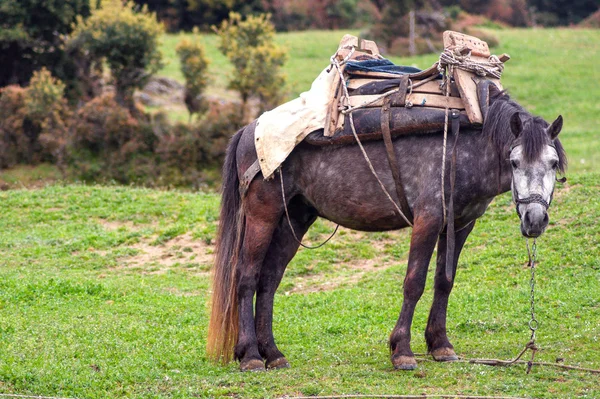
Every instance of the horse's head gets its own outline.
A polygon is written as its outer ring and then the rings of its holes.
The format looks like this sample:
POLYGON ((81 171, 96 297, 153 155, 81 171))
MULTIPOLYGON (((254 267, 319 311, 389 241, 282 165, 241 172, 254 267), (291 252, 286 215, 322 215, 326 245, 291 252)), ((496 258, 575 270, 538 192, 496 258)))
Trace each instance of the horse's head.
POLYGON ((521 232, 526 237, 539 237, 545 230, 550 220, 547 211, 552 200, 557 173, 564 172, 566 161, 563 149, 557 137, 561 130, 563 123, 561 115, 550 125, 541 118, 533 117, 528 114, 516 112, 510 119, 510 127, 515 139, 510 149, 510 162, 512 169, 512 193, 517 212, 521 220, 521 232))

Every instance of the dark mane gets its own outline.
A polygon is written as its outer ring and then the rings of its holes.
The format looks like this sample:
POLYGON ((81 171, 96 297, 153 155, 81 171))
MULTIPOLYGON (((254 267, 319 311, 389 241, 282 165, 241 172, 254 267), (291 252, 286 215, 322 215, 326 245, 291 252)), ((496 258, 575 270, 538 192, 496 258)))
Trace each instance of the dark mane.
MULTIPOLYGON (((551 144, 549 136, 546 131, 549 125, 543 118, 533 116, 520 105, 511 99, 509 95, 504 91, 493 92, 495 93, 490 92, 490 101, 491 105, 483 125, 483 132, 488 135, 501 154, 506 154, 509 149, 513 144, 517 140, 523 145, 523 150, 524 156, 527 161, 538 159, 545 146, 551 144), (519 113, 523 126, 523 130, 518 139, 515 138, 510 127, 510 122, 511 118, 515 113, 519 113)), ((557 137, 553 142, 559 158, 559 164, 558 169, 560 173, 564 173, 567 165, 567 159, 563 146, 557 137)))

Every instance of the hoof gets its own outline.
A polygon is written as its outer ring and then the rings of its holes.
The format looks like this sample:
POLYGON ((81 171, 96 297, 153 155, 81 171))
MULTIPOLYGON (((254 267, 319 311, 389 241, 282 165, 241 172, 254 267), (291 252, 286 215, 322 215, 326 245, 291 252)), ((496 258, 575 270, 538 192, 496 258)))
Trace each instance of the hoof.
POLYGON ((396 357, 392 357, 392 362, 396 370, 413 370, 417 368, 417 363, 414 357, 412 356, 398 356, 396 357))
POLYGON ((262 360, 254 359, 249 359, 251 360, 244 361, 240 363, 240 370, 243 372, 249 372, 247 371, 254 372, 265 371, 265 367, 263 362, 262 360))
POLYGON ((431 354, 435 361, 444 362, 454 361, 458 360, 458 357, 455 352, 452 348, 439 348, 431 352, 431 354))
POLYGON ((280 357, 273 361, 267 363, 266 368, 269 369, 276 369, 289 368, 291 367, 289 362, 287 361, 285 357, 280 357))

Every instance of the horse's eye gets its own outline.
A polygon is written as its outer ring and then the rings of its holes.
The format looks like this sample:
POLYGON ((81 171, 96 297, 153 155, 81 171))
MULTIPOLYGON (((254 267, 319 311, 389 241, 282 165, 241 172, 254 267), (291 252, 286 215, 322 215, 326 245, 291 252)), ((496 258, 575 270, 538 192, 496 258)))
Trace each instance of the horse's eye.
POLYGON ((517 169, 518 167, 519 166, 517 161, 513 160, 511 160, 511 164, 513 169, 517 169))
POLYGON ((554 170, 558 169, 559 165, 559 161, 553 161, 552 165, 552 169, 556 169, 554 170))

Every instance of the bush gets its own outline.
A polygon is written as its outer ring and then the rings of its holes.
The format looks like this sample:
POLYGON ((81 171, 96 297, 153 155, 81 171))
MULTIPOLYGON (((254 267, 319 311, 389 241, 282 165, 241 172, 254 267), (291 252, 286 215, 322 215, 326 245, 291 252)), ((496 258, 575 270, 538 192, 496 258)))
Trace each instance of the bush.
POLYGON ((132 182, 142 183, 155 177, 152 166, 154 162, 152 153, 156 138, 150 126, 145 122, 134 118, 129 110, 119 105, 112 94, 106 94, 92 100, 83 106, 78 112, 72 123, 72 135, 68 146, 69 158, 72 173, 85 181, 112 180, 125 184, 132 182))
POLYGON ((33 158, 30 151, 31 141, 24 132, 24 122, 27 115, 25 109, 25 89, 15 85, 8 86, 0 90, 0 169, 11 167, 21 162, 26 162, 28 158, 33 158))
POLYGON ((71 128, 72 134, 67 148, 70 174, 85 181, 104 181, 111 180, 124 184, 132 183, 156 186, 170 186, 175 187, 190 186, 197 188, 207 184, 207 180, 216 178, 209 172, 219 168, 223 161, 227 144, 231 135, 242 126, 238 110, 233 104, 210 103, 207 114, 194 125, 181 123, 171 126, 164 115, 160 114, 155 115, 152 121, 136 119, 126 108, 119 106, 112 95, 106 94, 91 101, 79 110, 73 120, 71 128))
POLYGON ((39 141, 41 148, 41 156, 42 160, 53 161, 61 168, 63 167, 64 151, 70 115, 70 110, 64 97, 65 89, 65 84, 52 76, 50 72, 44 68, 34 73, 25 94, 25 106, 27 117, 39 132, 39 136, 31 139, 39 141))
POLYGON ((127 106, 131 112, 137 112, 134 105, 133 94, 134 89, 143 87, 148 78, 160 69, 162 57, 159 48, 159 40, 164 31, 163 25, 157 22, 155 14, 148 12, 145 6, 140 9, 132 2, 123 2, 119 0, 103 0, 99 9, 93 11, 89 19, 78 18, 76 27, 69 39, 69 48, 81 48, 101 66, 104 59, 110 68, 116 89, 116 99, 119 104, 127 106))
MULTIPOLYGON (((201 44, 184 38, 176 47, 176 51, 181 63, 181 69, 185 79, 185 93, 184 100, 190 114, 190 120, 193 113, 203 114, 207 108, 206 100, 202 96, 207 85, 208 79, 207 75, 209 62, 205 55, 205 49, 201 44)), ((195 29, 194 34, 198 33, 195 29)))
POLYGON ((287 57, 286 52, 274 43, 275 30, 268 14, 256 16, 249 16, 245 21, 238 13, 231 13, 228 21, 224 21, 219 28, 215 30, 219 36, 219 50, 230 60, 234 67, 234 74, 230 77, 229 88, 239 92, 242 100, 242 114, 244 119, 249 119, 247 113, 248 100, 253 97, 259 100, 259 112, 272 108, 281 102, 285 96, 285 78, 281 69, 287 57))
POLYGON ((34 73, 28 88, 24 89, 18 86, 9 86, 0 91, 0 168, 8 168, 20 163, 34 164, 44 161, 55 162, 59 167, 63 166, 64 147, 68 130, 67 126, 70 116, 69 108, 64 98, 65 84, 53 77, 48 70, 44 69, 34 73))
POLYGON ((224 159, 226 148, 230 138, 243 124, 236 105, 231 103, 222 104, 218 102, 209 103, 208 111, 204 118, 193 125, 189 124, 178 123, 168 131, 160 135, 156 150, 160 160, 159 173, 161 182, 176 186, 190 186, 197 188, 206 183, 212 184, 212 176, 205 173, 221 167, 224 159))

